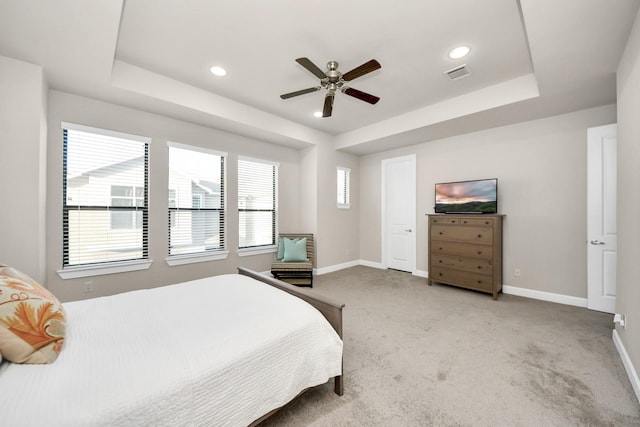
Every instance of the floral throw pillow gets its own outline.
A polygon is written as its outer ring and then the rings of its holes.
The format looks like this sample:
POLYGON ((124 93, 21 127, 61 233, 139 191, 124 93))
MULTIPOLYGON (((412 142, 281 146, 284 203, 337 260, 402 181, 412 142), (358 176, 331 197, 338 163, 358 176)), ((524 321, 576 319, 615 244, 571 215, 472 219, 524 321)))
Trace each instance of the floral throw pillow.
POLYGON ((66 321, 64 309, 58 299, 47 290, 28 276, 4 264, 0 264, 0 353, 4 359, 16 363, 29 363, 34 364, 53 363, 59 355, 64 341, 66 321))

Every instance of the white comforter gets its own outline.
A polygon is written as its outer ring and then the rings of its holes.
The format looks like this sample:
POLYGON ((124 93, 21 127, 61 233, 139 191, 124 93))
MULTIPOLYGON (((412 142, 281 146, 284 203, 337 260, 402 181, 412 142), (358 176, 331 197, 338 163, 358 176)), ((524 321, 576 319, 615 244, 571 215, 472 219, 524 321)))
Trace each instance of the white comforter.
POLYGON ((0 368, 0 424, 8 426, 169 426, 245 426, 264 414, 285 404, 305 388, 323 383, 341 373, 342 341, 318 311, 304 301, 248 277, 239 275, 223 275, 165 287, 64 304, 68 316, 67 337, 59 358, 52 365, 20 365, 3 362, 0 368))

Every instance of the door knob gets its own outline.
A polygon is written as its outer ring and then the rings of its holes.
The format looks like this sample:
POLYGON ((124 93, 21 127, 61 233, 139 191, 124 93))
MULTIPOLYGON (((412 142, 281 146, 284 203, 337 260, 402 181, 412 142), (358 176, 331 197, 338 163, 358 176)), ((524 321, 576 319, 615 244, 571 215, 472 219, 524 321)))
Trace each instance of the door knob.
POLYGON ((596 240, 592 240, 591 239, 590 244, 595 245, 604 245, 607 243, 596 240))

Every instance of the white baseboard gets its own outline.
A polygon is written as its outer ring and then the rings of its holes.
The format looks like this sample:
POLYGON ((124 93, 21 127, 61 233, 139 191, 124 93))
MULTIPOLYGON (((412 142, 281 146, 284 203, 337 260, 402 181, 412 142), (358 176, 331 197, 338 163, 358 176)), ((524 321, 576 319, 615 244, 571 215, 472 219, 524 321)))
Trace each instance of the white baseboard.
POLYGON ((360 265, 379 269, 383 269, 382 263, 378 263, 364 260, 356 260, 348 262, 320 268, 314 268, 314 275, 321 275, 330 273, 334 272, 348 268, 360 265))
POLYGON ((638 401, 640 404, 640 379, 636 370, 631 360, 617 331, 614 328, 612 335, 613 341, 617 349, 626 371, 638 401))
POLYGON ((546 301, 557 303, 585 308, 587 308, 587 299, 559 294, 516 287, 513 286, 503 285, 502 291, 504 294, 508 294, 546 301))
POLYGON ((386 268, 381 264, 383 263, 374 262, 366 260, 359 260, 359 265, 370 267, 373 268, 382 269, 386 268))
POLYGON ((351 261, 344 263, 338 264, 326 267, 318 268, 314 269, 314 274, 321 275, 330 273, 348 268, 360 265, 360 263, 357 259, 353 261, 351 261))
MULTIPOLYGON (((507 285, 503 285, 502 293, 508 294, 557 303, 585 308, 587 308, 587 299, 559 294, 516 287, 507 285)), ((355 260, 348 262, 326 267, 318 268, 314 269, 314 274, 318 275, 322 275, 359 265, 380 269, 386 268, 380 263, 364 260, 355 260)), ((419 277, 428 278, 428 271, 416 270, 412 274, 419 277)))
POLYGON ((415 276, 421 277, 426 279, 427 277, 428 279, 428 272, 426 271, 419 270, 415 270, 412 274, 415 276))
MULTIPOLYGON (((314 269, 314 275, 321 275, 330 273, 344 269, 360 265, 378 269, 384 269, 385 267, 380 263, 364 260, 356 260, 348 262, 334 265, 326 267, 318 268, 314 269)), ((412 273, 412 274, 419 277, 426 278, 428 277, 427 271, 417 270, 412 273)))

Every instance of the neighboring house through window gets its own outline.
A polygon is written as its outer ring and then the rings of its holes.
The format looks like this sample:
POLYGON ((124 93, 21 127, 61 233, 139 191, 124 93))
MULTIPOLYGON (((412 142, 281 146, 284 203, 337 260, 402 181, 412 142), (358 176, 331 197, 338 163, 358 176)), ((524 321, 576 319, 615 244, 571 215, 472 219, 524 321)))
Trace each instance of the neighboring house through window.
POLYGON ((240 157, 238 161, 238 182, 239 248, 242 249, 273 245, 276 244, 278 163, 255 159, 240 157))
POLYGON ((149 138, 62 122, 63 134, 63 267, 69 267, 134 260, 148 259, 148 174, 149 138))
MULTIPOLYGON (((111 187, 111 206, 133 206, 140 207, 144 206, 144 187, 113 185, 111 187)), ((125 229, 142 228, 142 215, 141 211, 130 212, 118 211, 113 211, 111 214, 111 229, 125 229)))
POLYGON ((198 147, 170 142, 169 147, 169 172, 168 195, 169 217, 169 255, 202 254, 223 250, 225 245, 224 232, 225 224, 224 217, 225 200, 224 187, 226 154, 198 147))

